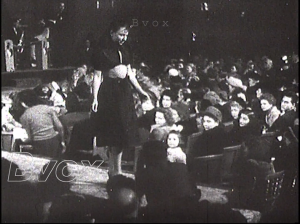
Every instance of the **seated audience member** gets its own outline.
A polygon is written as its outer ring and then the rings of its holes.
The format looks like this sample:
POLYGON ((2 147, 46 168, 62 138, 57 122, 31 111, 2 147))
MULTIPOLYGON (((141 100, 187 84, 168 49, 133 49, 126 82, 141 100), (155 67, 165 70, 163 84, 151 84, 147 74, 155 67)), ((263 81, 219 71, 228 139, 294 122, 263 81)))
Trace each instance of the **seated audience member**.
POLYGON ((65 101, 66 97, 62 91, 61 87, 55 81, 51 81, 53 82, 49 83, 49 86, 52 91, 52 93, 50 99, 52 102, 53 100, 53 105, 58 107, 65 108, 65 101))
POLYGON ((256 74, 259 75, 260 73, 258 66, 256 65, 257 64, 252 61, 254 60, 250 60, 247 62, 247 66, 243 73, 244 78, 245 77, 248 77, 252 75, 252 74, 256 74))
POLYGON ((32 142, 34 152, 40 155, 57 158, 63 153, 65 152, 66 146, 65 144, 64 129, 55 111, 51 107, 47 105, 39 104, 39 100, 37 94, 32 90, 24 90, 18 93, 21 104, 25 109, 25 111, 21 117, 20 122, 26 131, 28 135, 28 141, 32 142))
POLYGON ((50 211, 53 201, 63 195, 67 194, 71 194, 70 187, 70 183, 72 180, 72 178, 66 162, 60 160, 56 161, 57 160, 51 160, 43 166, 38 178, 37 193, 39 197, 40 201, 38 205, 38 209, 39 209, 42 215, 40 221, 47 222, 49 217, 50 211))
POLYGON ((187 172, 186 165, 181 163, 171 163, 167 161, 167 144, 159 141, 154 141, 150 144, 144 145, 139 158, 144 163, 137 169, 136 180, 137 191, 139 198, 145 195, 147 203, 146 209, 142 215, 146 221, 167 221, 163 219, 166 211, 168 213, 176 201, 186 197, 198 201, 200 197, 200 193, 197 189, 195 184, 187 172))
MULTIPOLYGON (((167 150, 167 146, 166 142, 168 133, 161 129, 157 128, 150 133, 150 134, 147 140, 147 141, 142 144, 142 149, 145 148, 156 148, 157 146, 160 147, 165 147, 167 150)), ((145 166, 146 162, 145 161, 146 158, 142 157, 144 156, 140 156, 138 157, 137 166, 137 170, 142 170, 145 166)), ((136 176, 140 175, 138 174, 140 173, 136 173, 136 176)))
POLYGON ((175 120, 175 126, 176 124, 175 130, 181 131, 180 132, 183 141, 186 142, 188 136, 198 131, 197 128, 195 121, 195 120, 190 118, 190 109, 184 104, 175 102, 173 106, 172 107, 173 116, 175 120))
POLYGON ((182 145, 181 141, 181 137, 180 132, 176 131, 170 131, 167 137, 167 146, 168 144, 167 153, 167 158, 169 162, 175 162, 182 163, 186 164, 186 155, 183 151, 180 145, 182 145))
POLYGON ((67 111, 67 113, 80 112, 82 111, 81 108, 80 100, 77 94, 72 91, 74 90, 70 87, 73 85, 66 80, 64 80, 61 84, 61 95, 63 95, 65 100, 65 107, 67 111))
POLYGON ((145 99, 146 100, 142 100, 141 103, 137 109, 138 117, 139 134, 140 138, 140 142, 143 143, 148 139, 149 135, 149 129, 151 126, 153 124, 151 119, 148 119, 147 118, 148 116, 151 117, 154 116, 155 110, 155 103, 153 100, 145 99), (150 114, 152 115, 150 116, 148 115, 150 114))
POLYGON ((184 118, 182 118, 182 120, 186 120, 190 117, 189 116, 191 109, 193 109, 194 105, 191 100, 191 90, 187 88, 180 88, 178 92, 178 99, 173 103, 172 108, 177 110, 181 111, 186 114, 186 117, 184 118))
POLYGON ((275 172, 274 166, 272 162, 269 154, 265 148, 262 144, 263 144, 257 136, 252 136, 247 139, 242 145, 242 150, 239 152, 241 153, 237 161, 234 165, 234 189, 232 194, 229 199, 230 203, 239 203, 237 204, 232 204, 232 206, 237 206, 255 210, 260 210, 264 200, 265 191, 265 178, 267 175, 275 172))
POLYGON ((225 134, 224 130, 222 126, 222 113, 216 107, 210 106, 203 112, 203 125, 204 129, 203 134, 199 136, 192 147, 191 151, 187 152, 187 164, 190 171, 194 170, 193 169, 194 163, 194 158, 196 157, 223 153, 223 149, 226 144, 226 139, 224 138, 225 134))
POLYGON ((248 84, 247 88, 246 93, 248 100, 249 103, 251 103, 253 98, 254 100, 256 97, 256 91, 259 86, 260 82, 261 76, 255 73, 250 73, 252 74, 247 75, 248 79, 248 84))
POLYGON ((193 133, 199 132, 203 132, 204 129, 203 124, 203 113, 206 109, 207 107, 212 106, 211 102, 208 100, 204 99, 200 101, 199 100, 195 108, 196 112, 196 116, 195 117, 190 119, 190 124, 194 126, 195 124, 197 127, 197 129, 194 129, 193 133))
POLYGON ((284 92, 283 95, 280 106, 281 108, 281 114, 279 118, 275 121, 274 125, 279 131, 283 133, 283 132, 287 131, 288 127, 293 127, 295 119, 297 118, 296 107, 297 99, 297 95, 293 92, 284 92))
POLYGON ((265 112, 264 128, 263 132, 271 132, 278 131, 277 129, 276 131, 276 126, 273 126, 273 125, 278 118, 279 118, 281 113, 280 112, 277 108, 276 105, 276 101, 275 97, 272 94, 268 93, 264 93, 260 98, 261 109, 265 112))
POLYGON ((196 66, 192 63, 188 63, 185 67, 186 70, 185 75, 186 76, 185 81, 185 86, 191 89, 197 89, 202 87, 199 76, 197 76, 197 71, 196 66))
POLYGON ((209 100, 212 106, 218 105, 222 100, 221 99, 219 95, 214 91, 208 91, 208 92, 204 94, 203 99, 208 100, 209 100))
POLYGON ((36 86, 34 89, 34 90, 38 97, 41 104, 50 105, 48 106, 53 106, 53 101, 51 100, 50 99, 52 92, 50 88, 45 84, 43 84, 36 86))
MULTIPOLYGON (((155 124, 155 118, 156 108, 153 108, 153 109, 149 111, 142 116, 138 119, 140 129, 141 128, 143 128, 150 131, 151 127, 151 125, 155 124)), ((163 91, 159 100, 159 106, 157 107, 164 108, 171 108, 171 107, 174 101, 175 103, 176 97, 176 96, 172 91, 167 89, 163 91)), ((156 106, 155 104, 154 106, 156 106)))
POLYGON ((241 89, 245 91, 247 90, 247 86, 246 86, 243 84, 241 79, 239 75, 233 75, 231 74, 226 76, 226 80, 229 88, 229 94, 230 96, 232 92, 237 89, 241 89))
POLYGON ((265 113, 262 109, 261 107, 260 100, 261 96, 265 93, 269 93, 269 89, 267 85, 263 83, 260 83, 256 85, 255 86, 253 90, 254 92, 255 90, 255 97, 253 94, 252 99, 247 95, 250 108, 251 107, 255 114, 258 120, 259 120, 262 122, 264 122, 265 118, 265 113))
POLYGON ((155 124, 151 125, 150 134, 154 129, 159 128, 163 130, 167 133, 169 133, 173 128, 173 130, 177 129, 177 126, 175 125, 175 121, 172 109, 170 108, 156 108, 155 117, 155 124))
POLYGON ((238 145, 245 141, 250 135, 259 136, 261 135, 262 127, 262 126, 256 118, 254 113, 251 109, 247 108, 248 109, 242 109, 239 113, 237 122, 234 122, 233 128, 232 129, 228 134, 228 143, 226 143, 230 146, 234 145, 238 145))
POLYGON ((23 113, 24 113, 25 109, 21 104, 19 97, 19 92, 14 92, 9 95, 10 100, 11 98, 12 100, 12 105, 10 109, 9 110, 10 113, 17 122, 20 122, 20 118, 23 113))
POLYGON ((235 97, 228 102, 228 103, 221 107, 219 107, 222 113, 223 117, 223 122, 231 122, 237 121, 239 114, 239 113, 242 109, 246 108, 246 104, 245 103, 241 98, 235 97))

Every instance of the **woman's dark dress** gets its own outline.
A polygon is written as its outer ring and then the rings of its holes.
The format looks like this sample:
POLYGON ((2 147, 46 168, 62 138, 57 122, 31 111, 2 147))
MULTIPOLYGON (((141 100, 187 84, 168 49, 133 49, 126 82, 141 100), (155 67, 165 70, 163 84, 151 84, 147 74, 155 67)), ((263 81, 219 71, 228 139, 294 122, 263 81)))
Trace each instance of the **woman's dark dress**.
POLYGON ((118 65, 121 64, 127 65, 132 63, 130 52, 128 48, 124 45, 120 46, 112 41, 108 41, 104 46, 104 48, 98 50, 94 56, 94 69, 102 71, 103 81, 99 89, 98 96, 98 111, 92 114, 92 118, 93 118, 97 127, 97 146, 115 146, 125 148, 139 144, 138 143, 137 118, 135 110, 132 92, 132 87, 128 75, 124 79, 116 78, 110 78, 108 75, 108 71, 118 65), (121 52, 122 58, 121 62, 118 50, 121 52))

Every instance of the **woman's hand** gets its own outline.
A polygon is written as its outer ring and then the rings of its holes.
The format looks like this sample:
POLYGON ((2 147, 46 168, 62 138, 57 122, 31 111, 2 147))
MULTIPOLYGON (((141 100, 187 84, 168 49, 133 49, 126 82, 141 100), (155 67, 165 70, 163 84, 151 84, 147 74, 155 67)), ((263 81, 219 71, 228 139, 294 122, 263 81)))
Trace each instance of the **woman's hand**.
POLYGON ((92 110, 93 112, 97 112, 98 106, 98 100, 96 99, 94 99, 92 103, 92 110))
POLYGON ((146 98, 148 99, 146 100, 151 100, 151 99, 147 92, 144 91, 140 93, 145 97, 146 98))

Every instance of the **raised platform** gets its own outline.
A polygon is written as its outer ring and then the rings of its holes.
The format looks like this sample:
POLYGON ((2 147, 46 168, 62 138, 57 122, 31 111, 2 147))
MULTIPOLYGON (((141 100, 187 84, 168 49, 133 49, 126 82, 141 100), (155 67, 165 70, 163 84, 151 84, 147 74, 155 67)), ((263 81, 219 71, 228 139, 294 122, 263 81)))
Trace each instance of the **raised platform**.
POLYGON ((61 81, 65 79, 70 77, 73 73, 73 70, 77 68, 76 67, 72 67, 68 66, 70 67, 56 68, 50 68, 46 70, 41 70, 32 68, 32 69, 21 70, 17 70, 13 72, 1 72, 1 75, 2 87, 29 87, 27 88, 33 87, 41 83, 47 83, 53 81, 61 81))

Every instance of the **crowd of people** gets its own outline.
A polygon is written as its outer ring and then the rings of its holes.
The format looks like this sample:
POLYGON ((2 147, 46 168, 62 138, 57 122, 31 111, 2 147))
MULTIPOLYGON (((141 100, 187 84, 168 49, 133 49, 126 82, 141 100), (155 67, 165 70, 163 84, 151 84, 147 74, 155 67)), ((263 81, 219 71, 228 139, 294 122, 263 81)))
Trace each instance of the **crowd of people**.
MULTIPOLYGON (((273 172, 284 170, 285 174, 281 204, 274 208, 276 212, 290 212, 293 220, 297 219, 295 192, 291 185, 298 182, 298 164, 299 96, 298 85, 299 59, 296 53, 291 54, 288 58, 277 64, 267 56, 256 59, 229 58, 208 59, 199 54, 189 58, 170 59, 165 65, 160 74, 151 74, 152 70, 144 62, 135 67, 128 66, 132 62, 125 44, 128 33, 127 26, 123 24, 113 24, 108 42, 98 51, 91 66, 84 65, 75 70, 71 79, 58 83, 54 81, 37 87, 19 92, 2 102, 2 109, 9 119, 2 120, 2 129, 13 131, 15 127, 22 126, 28 134, 27 138, 33 145, 35 154, 53 158, 65 158, 82 149, 93 150, 93 137, 97 139, 96 147, 109 146, 109 181, 107 185, 109 198, 100 217, 94 217, 96 221, 101 223, 103 219, 113 222, 116 218, 127 222, 145 221, 165 222, 169 221, 232 222, 246 222, 247 220, 237 212, 232 211, 230 205, 217 205, 204 201, 199 202, 202 192, 197 189, 195 173, 197 166, 195 158, 201 156, 222 154, 225 146, 242 145, 238 161, 234 166, 235 177, 232 181, 233 187, 237 194, 247 193, 254 185, 250 180, 261 179, 273 172), (138 159, 135 180, 129 180, 122 176, 121 159, 123 150, 141 145, 142 150, 138 159), (200 133, 194 144, 187 149, 188 137, 195 133, 200 133), (67 142, 65 122, 69 123, 71 118, 73 129, 67 142), (145 208, 140 208, 139 203, 142 198, 146 198, 147 204, 145 208), (262 135, 270 134, 271 140, 266 142, 262 135), (283 204, 289 202, 291 209, 282 209, 283 204), (86 116, 74 116, 79 112, 84 112, 86 116), (272 156, 276 158, 275 163, 271 163, 272 156)), ((68 195, 60 194, 56 206, 54 198, 44 218, 45 223, 50 220, 59 221, 63 216, 58 209, 71 201, 84 201, 84 197, 80 200, 68 195), (51 214, 56 214, 55 218, 51 219, 51 214)), ((265 213, 262 220, 267 220, 273 215, 265 213)), ((256 195, 258 199, 262 199, 263 195, 256 195)), ((71 218, 72 213, 64 213, 71 218)))

